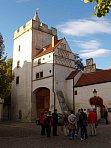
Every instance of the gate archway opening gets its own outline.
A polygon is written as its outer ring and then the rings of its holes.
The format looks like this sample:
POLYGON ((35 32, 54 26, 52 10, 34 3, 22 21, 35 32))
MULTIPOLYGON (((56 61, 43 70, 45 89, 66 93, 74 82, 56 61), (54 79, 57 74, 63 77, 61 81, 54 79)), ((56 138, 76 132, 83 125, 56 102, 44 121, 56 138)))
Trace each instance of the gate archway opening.
POLYGON ((35 93, 36 95, 36 105, 37 117, 39 117, 42 112, 47 111, 49 110, 50 106, 50 90, 48 88, 42 87, 40 88, 38 88, 35 93))

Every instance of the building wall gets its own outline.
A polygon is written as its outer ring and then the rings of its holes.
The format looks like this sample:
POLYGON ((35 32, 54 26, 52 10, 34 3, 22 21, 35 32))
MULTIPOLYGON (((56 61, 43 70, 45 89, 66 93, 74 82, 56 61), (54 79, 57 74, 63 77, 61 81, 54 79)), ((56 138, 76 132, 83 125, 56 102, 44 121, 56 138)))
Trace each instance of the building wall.
MULTIPOLYGON (((28 121, 30 121, 31 115, 31 84, 32 62, 32 32, 30 28, 27 30, 28 29, 24 28, 24 31, 20 29, 24 27, 22 27, 21 27, 18 32, 15 32, 14 37, 14 41, 13 58, 13 66, 12 70, 15 77, 12 83, 12 112, 13 117, 11 117, 15 120, 28 121), (16 78, 19 77, 19 84, 16 84, 16 78), (17 67, 17 63, 19 60, 19 67, 17 67)), ((29 26, 31 26, 32 21, 29 22, 29 26)))
MULTIPOLYGON (((91 85, 80 87, 75 88, 76 91, 77 89, 77 95, 75 95, 75 103, 76 113, 78 109, 81 108, 86 109, 86 110, 92 107, 91 106, 89 103, 89 99, 94 96, 93 94, 93 90, 96 89, 97 91, 97 96, 101 97, 103 100, 103 104, 104 104, 106 108, 111 108, 111 103, 110 99, 111 101, 110 96, 111 96, 110 94, 111 86, 111 82, 106 82, 108 83, 103 83, 99 84, 91 85)), ((109 112, 109 120, 111 123, 111 112, 109 112)))
MULTIPOLYGON (((12 70, 15 77, 12 83, 12 113, 13 117, 11 117, 15 120, 26 121, 31 121, 34 116, 35 116, 36 112, 36 107, 32 114, 32 108, 35 100, 33 99, 34 97, 33 91, 39 87, 45 87, 45 86, 51 90, 51 96, 53 95, 52 90, 52 56, 49 60, 47 66, 43 64, 43 65, 36 67, 37 62, 35 59, 33 64, 32 62, 32 57, 33 57, 45 46, 51 43, 52 41, 52 36, 56 36, 57 35, 57 31, 56 29, 52 27, 48 30, 48 26, 44 24, 34 20, 29 20, 25 25, 20 27, 19 29, 14 32, 14 40, 13 59, 13 66, 12 70), (39 71, 43 70, 44 72, 44 76, 49 78, 45 80, 38 81, 36 83, 35 73, 39 72, 39 71), (19 84, 16 84, 16 78, 19 77, 19 84), (19 69, 17 66, 18 60, 19 62, 19 69), (32 68, 32 63, 33 65, 33 71, 32 68), (33 113, 33 117, 31 117, 32 115, 33 113)), ((45 63, 47 60, 47 56, 46 58, 45 63)))
MULTIPOLYGON (((64 39, 60 45, 54 50, 54 57, 55 61, 54 66, 54 73, 55 85, 54 83, 55 88, 55 92, 59 90, 62 91, 65 98, 65 101, 68 106, 69 106, 69 104, 71 105, 70 108, 72 108, 72 106, 70 102, 69 99, 70 101, 70 96, 66 95, 68 94, 67 88, 66 90, 67 86, 67 84, 68 84, 66 80, 66 79, 69 75, 71 72, 75 70, 74 68, 75 64, 74 59, 74 54, 72 52, 65 39, 64 39)), ((58 100, 57 96, 56 99, 57 100, 58 100)))
POLYGON ((73 90, 74 92, 73 87, 73 79, 69 79, 71 80, 66 80, 66 85, 65 89, 66 93, 66 102, 70 110, 73 110, 73 103, 74 99, 73 101, 74 97, 73 99, 74 95, 73 97, 73 90))
POLYGON ((52 43, 52 36, 57 35, 57 30, 54 28, 48 29, 48 26, 47 25, 42 23, 38 23, 38 22, 33 20, 33 28, 32 33, 33 31, 32 37, 32 41, 33 45, 32 43, 33 47, 32 45, 33 55, 32 55, 33 57, 36 56, 37 53, 44 47, 52 43))

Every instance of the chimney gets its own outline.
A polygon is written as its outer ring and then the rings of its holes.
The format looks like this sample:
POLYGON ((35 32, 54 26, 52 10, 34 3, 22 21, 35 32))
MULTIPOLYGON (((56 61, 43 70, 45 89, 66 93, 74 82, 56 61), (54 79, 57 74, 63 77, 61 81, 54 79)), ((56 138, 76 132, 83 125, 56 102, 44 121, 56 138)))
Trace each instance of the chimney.
POLYGON ((52 36, 52 47, 54 47, 58 40, 58 37, 56 36, 52 36))

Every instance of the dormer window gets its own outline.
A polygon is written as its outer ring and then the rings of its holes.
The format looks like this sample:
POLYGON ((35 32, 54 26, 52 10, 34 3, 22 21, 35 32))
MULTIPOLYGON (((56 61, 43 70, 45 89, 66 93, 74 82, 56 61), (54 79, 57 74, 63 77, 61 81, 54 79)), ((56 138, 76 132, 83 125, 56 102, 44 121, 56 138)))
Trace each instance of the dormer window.
POLYGON ((38 59, 38 64, 41 64, 41 59, 38 59))

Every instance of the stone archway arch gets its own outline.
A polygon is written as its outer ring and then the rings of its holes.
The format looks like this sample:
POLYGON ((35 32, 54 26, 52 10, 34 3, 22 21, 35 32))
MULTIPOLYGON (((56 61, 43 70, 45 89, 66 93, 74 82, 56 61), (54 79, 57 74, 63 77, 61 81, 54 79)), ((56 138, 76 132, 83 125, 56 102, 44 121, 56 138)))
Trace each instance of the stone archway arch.
POLYGON ((39 87, 41 88, 37 88, 34 93, 35 93, 36 99, 36 109, 37 117, 39 117, 41 113, 41 112, 46 111, 48 111, 50 107, 50 89, 49 89, 45 87, 39 87))

